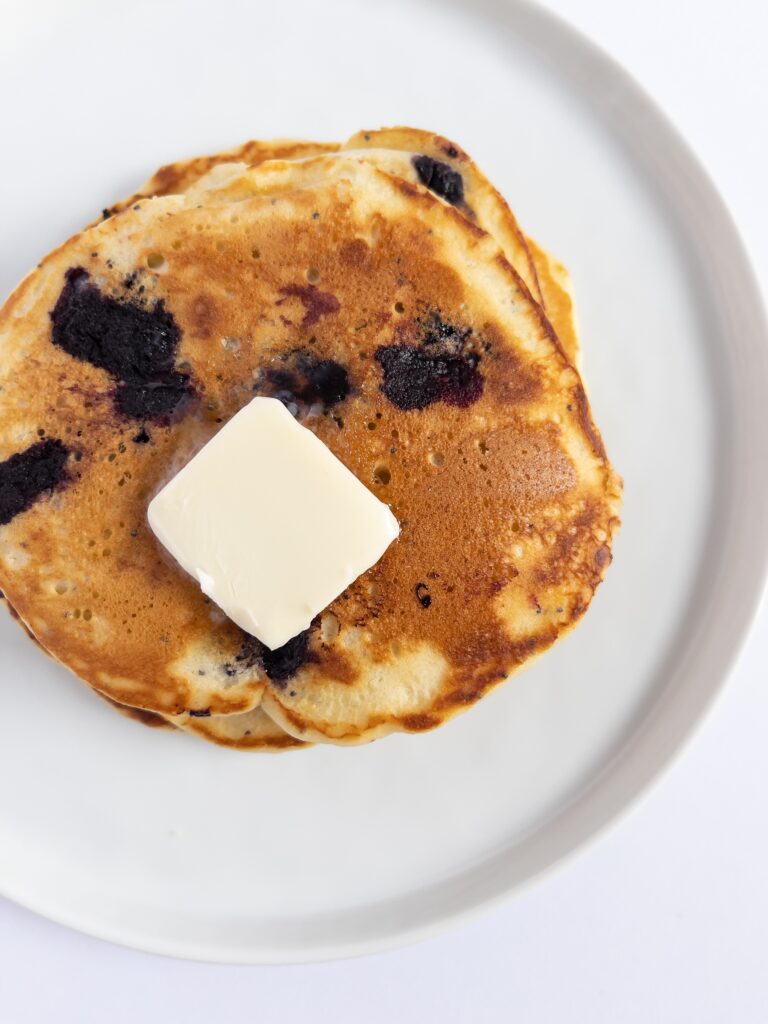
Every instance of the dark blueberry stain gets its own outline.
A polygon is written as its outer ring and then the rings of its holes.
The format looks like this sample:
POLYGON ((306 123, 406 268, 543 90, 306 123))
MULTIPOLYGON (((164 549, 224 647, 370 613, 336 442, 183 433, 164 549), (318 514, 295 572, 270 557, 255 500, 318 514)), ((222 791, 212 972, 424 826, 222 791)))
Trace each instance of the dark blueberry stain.
POLYGON ((48 439, 34 444, 22 452, 15 454, 0 464, 0 525, 8 524, 16 515, 26 510, 41 496, 52 491, 66 479, 66 464, 69 451, 59 439, 48 439))
POLYGON ((461 328, 446 322, 434 312, 427 320, 418 324, 423 332, 420 344, 398 343, 378 348, 374 356, 382 368, 384 379, 380 389, 394 405, 403 410, 421 410, 438 401, 458 407, 468 407, 482 396, 484 381, 479 369, 480 356, 472 344, 472 328, 461 328))
MULTIPOLYGON (((188 376, 173 371, 181 331, 161 299, 150 308, 104 295, 92 282, 87 271, 78 267, 66 271, 64 287, 51 314, 53 343, 74 357, 105 370, 118 381, 115 400, 118 411, 129 418, 166 421, 178 414, 195 394, 188 376)), ((129 275, 123 284, 130 289, 135 281, 135 275, 129 275)))
POLYGON ((65 285, 51 314, 53 326, 53 343, 74 357, 103 369, 122 381, 144 381, 172 369, 180 336, 175 320, 160 301, 151 309, 105 296, 91 281, 89 273, 82 268, 71 268, 65 273, 65 285))
POLYGON ((329 359, 316 361, 306 357, 299 362, 299 368, 306 380, 302 395, 303 400, 309 403, 321 403, 327 408, 345 399, 349 395, 350 387, 347 370, 336 361, 329 359))
POLYGON ((599 568, 603 568, 611 562, 611 553, 609 548, 605 546, 601 546, 595 553, 595 562, 599 568))
POLYGON ((186 375, 178 372, 170 372, 157 379, 145 383, 139 382, 124 382, 119 385, 115 393, 115 404, 118 411, 128 418, 169 422, 178 419, 186 410, 194 397, 194 392, 186 375))
POLYGON ((305 630, 276 650, 272 651, 262 645, 261 662, 265 672, 269 679, 278 683, 284 683, 293 676, 307 662, 309 651, 309 630, 305 630))
POLYGON ((461 174, 442 161, 438 161, 426 155, 417 155, 412 158, 412 162, 421 183, 437 195, 453 205, 460 205, 464 200, 464 188, 461 174))
POLYGON ((281 305, 287 297, 297 297, 305 308, 304 316, 300 326, 303 328, 311 326, 319 321, 322 316, 335 313, 341 308, 338 298, 331 293, 322 291, 312 284, 306 285, 290 285, 281 289, 281 293, 285 298, 278 300, 277 305, 281 305))
POLYGON ((329 359, 318 359, 303 350, 298 350, 288 356, 291 366, 266 369, 263 377, 268 393, 282 401, 292 411, 298 414, 299 408, 321 405, 325 411, 343 401, 349 395, 351 388, 346 368, 336 361, 329 359))
POLYGON ((429 593, 429 586, 423 582, 418 582, 415 588, 416 597, 423 608, 429 608, 432 602, 432 599, 429 593))
POLYGON ((287 681, 294 676, 303 665, 313 660, 309 647, 309 638, 313 626, 294 637, 281 647, 275 650, 271 650, 255 637, 245 634, 240 652, 235 658, 235 664, 224 666, 228 675, 235 675, 239 669, 247 669, 260 666, 270 680, 283 687, 287 681))
POLYGON ((190 717, 199 718, 205 718, 211 716, 211 712, 210 707, 206 709, 196 710, 190 709, 188 713, 190 717))
POLYGON ((151 436, 146 429, 143 427, 137 434, 133 436, 132 441, 137 444, 141 444, 141 445, 149 443, 151 440, 151 436))

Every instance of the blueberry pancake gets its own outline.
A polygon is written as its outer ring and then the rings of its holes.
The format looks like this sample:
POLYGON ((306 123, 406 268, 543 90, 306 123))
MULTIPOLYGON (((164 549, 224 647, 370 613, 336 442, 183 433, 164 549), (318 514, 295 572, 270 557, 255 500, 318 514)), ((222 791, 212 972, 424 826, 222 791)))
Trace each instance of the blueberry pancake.
POLYGON ((413 128, 398 127, 358 132, 344 143, 317 143, 295 140, 251 141, 221 153, 179 161, 163 166, 131 197, 104 211, 105 216, 124 208, 139 198, 186 192, 219 165, 234 163, 254 166, 269 160, 294 160, 342 150, 369 151, 369 159, 380 162, 385 151, 406 154, 411 166, 397 168, 409 180, 418 182, 457 209, 496 239, 511 264, 543 307, 571 361, 578 366, 579 352, 570 285, 565 268, 523 234, 508 204, 460 146, 444 137, 413 128))
POLYGON ((261 706, 298 739, 357 742, 397 729, 429 729, 470 704, 549 645, 583 614, 608 564, 620 490, 593 423, 580 380, 531 295, 493 240, 454 208, 422 189, 351 157, 331 160, 321 176, 314 159, 295 164, 281 191, 261 195, 256 168, 253 198, 199 208, 177 196, 141 202, 64 244, 16 290, 0 316, 0 586, 48 651, 106 696, 170 716, 193 712, 196 719, 261 706), (391 505, 401 525, 401 538, 305 632, 274 653, 242 633, 205 599, 197 585, 166 556, 146 527, 146 504, 162 484, 255 394, 279 396, 365 484, 391 505))
MULTIPOLYGON (((265 716, 261 709, 250 713, 201 718, 184 715, 174 721, 182 727, 202 737, 224 745, 245 749, 287 749, 282 730, 273 722, 271 730, 265 728, 265 716)), ((235 197, 242 196, 242 176, 246 169, 245 163, 213 164, 210 158, 197 161, 194 170, 207 172, 196 180, 190 176, 190 169, 174 165, 173 173, 166 169, 159 179, 184 185, 186 191, 205 193, 204 202, 211 203, 216 192, 222 200, 230 189, 235 197)), ((414 156, 395 149, 390 151, 371 148, 365 151, 365 159, 390 173, 422 184, 413 167, 414 156)), ((549 285, 550 304, 565 331, 570 347, 569 354, 578 353, 578 344, 572 324, 572 308, 569 295, 564 289, 554 289, 549 285)), ((504 211, 510 212, 497 193, 489 185, 487 199, 480 207, 488 224, 504 225, 504 211)), ((391 133, 367 133, 354 137, 347 145, 351 150, 354 143, 387 135, 383 141, 428 143, 424 133, 413 133, 403 129, 403 137, 392 140, 391 133), (422 137, 413 140, 412 134, 422 137)), ((541 249, 531 244, 539 265, 549 267, 553 265, 567 281, 567 272, 541 249)), ((286 156, 292 159, 305 159, 316 154, 311 144, 307 146, 307 152, 302 152, 292 143, 286 156)), ((257 162, 255 145, 251 143, 243 154, 254 166, 257 162)), ((270 145, 266 156, 273 161, 280 156, 277 145, 270 145)), ((437 144, 449 148, 455 157, 460 151, 454 145, 438 139, 437 144)), ((264 182, 260 187, 269 191, 278 190, 280 186, 273 181, 272 186, 264 182)), ((544 288, 554 279, 554 273, 542 275, 544 288)), ((474 178, 469 178, 475 192, 480 192, 482 185, 478 186, 474 178)), ((519 231, 512 217, 512 230, 519 235, 519 231)), ((359 157, 361 153, 355 149, 351 155, 359 157)), ((475 220, 482 225, 481 217, 473 216, 475 220)), ((505 254, 509 255, 509 237, 505 254)), ((279 167, 273 169, 279 174, 279 167)))
MULTIPOLYGON (((495 236, 513 266, 517 266, 540 300, 546 295, 545 308, 569 357, 574 361, 580 357, 574 321, 569 279, 565 268, 532 241, 524 238, 506 202, 457 145, 439 136, 412 129, 401 128, 359 133, 343 144, 345 150, 365 151, 365 158, 385 170, 427 186, 495 236)), ((267 143, 252 141, 230 151, 168 165, 160 169, 133 198, 220 187, 247 167, 273 160, 296 160, 340 150, 338 145, 281 140, 267 143)), ((239 715, 192 717, 185 714, 174 720, 183 728, 218 743, 245 749, 285 748, 284 735, 277 725, 265 730, 262 712, 250 712, 239 715), (261 727, 253 728, 253 716, 258 716, 261 727)), ((112 209, 126 208, 130 200, 112 209)))

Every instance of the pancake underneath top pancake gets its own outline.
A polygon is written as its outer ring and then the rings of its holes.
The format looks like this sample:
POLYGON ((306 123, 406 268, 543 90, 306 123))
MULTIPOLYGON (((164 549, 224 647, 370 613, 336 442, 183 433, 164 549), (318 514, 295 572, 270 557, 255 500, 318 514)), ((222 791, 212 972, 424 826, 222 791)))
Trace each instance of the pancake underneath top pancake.
POLYGON ((267 685, 265 709, 296 735, 352 741, 396 728, 427 729, 466 705, 551 643, 582 614, 607 566, 618 505, 618 484, 606 459, 579 380, 526 291, 490 238, 431 196, 352 160, 330 181, 273 197, 196 210, 175 197, 141 203, 60 247, 13 295, 0 316, 0 460, 66 451, 30 499, 0 529, 0 587, 51 653, 112 699, 166 713, 238 711, 257 706, 267 685), (161 550, 146 526, 146 506, 159 487, 253 394, 277 395, 396 513, 402 536, 308 631, 272 653, 227 622, 161 550))

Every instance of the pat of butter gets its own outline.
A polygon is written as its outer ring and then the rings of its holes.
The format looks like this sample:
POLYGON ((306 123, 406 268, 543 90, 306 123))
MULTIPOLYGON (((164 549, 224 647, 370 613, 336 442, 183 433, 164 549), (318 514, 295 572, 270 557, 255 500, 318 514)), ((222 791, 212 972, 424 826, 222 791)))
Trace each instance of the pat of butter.
POLYGON ((257 397, 235 415, 179 473, 154 498, 147 509, 150 526, 158 539, 228 617, 271 649, 277 649, 310 625, 313 618, 380 558, 399 532, 398 522, 388 507, 372 494, 314 434, 297 422, 279 400, 257 397))

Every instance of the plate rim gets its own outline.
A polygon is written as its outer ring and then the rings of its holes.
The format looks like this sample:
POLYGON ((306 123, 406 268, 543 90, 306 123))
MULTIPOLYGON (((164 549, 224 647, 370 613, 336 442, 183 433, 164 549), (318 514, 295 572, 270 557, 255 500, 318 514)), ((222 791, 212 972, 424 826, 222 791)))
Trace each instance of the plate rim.
MULTIPOLYGON (((727 311, 740 348, 730 355, 728 366, 732 373, 737 359, 743 361, 738 396, 747 391, 753 400, 733 403, 737 415, 731 426, 730 448, 738 447, 743 462, 738 472, 732 467, 734 487, 728 508, 730 519, 738 500, 741 516, 737 535, 728 536, 732 595, 722 611, 715 655, 704 660, 695 688, 682 692, 680 686, 662 694, 624 747, 579 796, 557 814, 558 819, 577 816, 568 833, 524 877, 499 882, 492 893, 466 897, 463 904, 437 913, 419 923, 399 923, 372 938, 313 944, 278 952, 264 944, 199 946, 116 926, 102 925, 83 915, 40 905, 45 902, 14 892, 0 880, 0 894, 41 916, 89 935, 133 949, 200 962, 260 965, 315 963, 357 957, 411 945, 457 927, 508 903, 523 891, 566 865, 632 812, 685 751, 723 691, 753 625, 768 575, 768 475, 763 472, 759 456, 768 452, 768 432, 754 400, 768 384, 768 323, 758 280, 733 218, 712 179, 679 130, 633 76, 601 47, 557 13, 530 0, 474 0, 472 14, 520 37, 547 60, 557 51, 559 77, 575 84, 625 147, 634 145, 633 131, 639 121, 659 144, 664 160, 656 158, 654 147, 645 147, 641 164, 658 179, 671 176, 684 181, 695 209, 707 211, 694 234, 688 217, 688 237, 703 241, 698 257, 704 271, 724 278, 734 298, 727 311)), ((466 12, 468 0, 442 0, 466 12)), ((444 884, 449 885, 466 876, 459 874, 444 884)), ((510 860, 509 846, 499 859, 510 860)), ((477 869, 488 871, 489 859, 477 869)))

